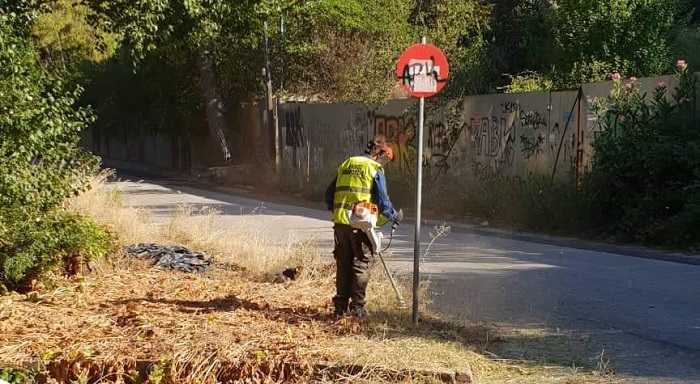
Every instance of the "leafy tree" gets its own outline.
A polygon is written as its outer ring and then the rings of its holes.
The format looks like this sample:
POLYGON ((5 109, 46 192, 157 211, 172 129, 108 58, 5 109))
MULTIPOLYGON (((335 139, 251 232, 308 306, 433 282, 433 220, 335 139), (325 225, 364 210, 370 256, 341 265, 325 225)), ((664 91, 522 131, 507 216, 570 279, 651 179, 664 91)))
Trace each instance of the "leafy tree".
POLYGON ((39 9, 37 16, 32 25, 32 36, 41 53, 41 58, 46 67, 56 73, 60 71, 64 72, 64 76, 69 74, 74 77, 78 76, 83 62, 100 62, 112 56, 118 43, 116 35, 107 32, 103 29, 89 23, 90 18, 95 16, 92 10, 82 2, 74 0, 54 0, 44 4, 39 9))
POLYGON ((553 40, 547 20, 549 14, 553 11, 554 5, 551 0, 507 0, 495 3, 491 17, 490 24, 491 28, 487 33, 489 56, 499 74, 506 74, 511 75, 523 73, 533 74, 548 74, 554 61, 553 40))
POLYGON ((0 4, 0 15, 4 24, 11 24, 13 28, 25 29, 29 27, 38 13, 40 7, 50 0, 17 0, 13 1, 5 1, 0 4))
POLYGON ((83 72, 83 82, 85 90, 80 99, 81 105, 91 105, 99 116, 93 127, 93 143, 85 143, 96 151, 102 151, 103 138, 115 135, 122 137, 128 149, 134 140, 134 130, 141 129, 154 133, 168 133, 174 136, 181 135, 187 136, 192 130, 203 126, 203 104, 196 77, 197 69, 194 59, 171 60, 155 52, 144 57, 137 68, 132 67, 131 56, 124 48, 120 48, 109 60, 86 67, 83 72))
POLYGON ((42 59, 56 68, 77 70, 81 62, 101 62, 113 55, 118 42, 116 36, 107 32, 99 26, 95 27, 89 23, 89 19, 94 16, 92 10, 86 5, 75 0, 54 0, 43 5, 40 9, 41 11, 32 25, 32 35, 38 48, 42 54, 42 59))
POLYGON ((582 2, 577 0, 557 0, 555 10, 548 15, 549 29, 555 40, 556 70, 555 77, 559 86, 574 86, 584 82, 604 80, 614 71, 634 74, 638 76, 651 76, 665 73, 669 68, 668 64, 671 60, 671 47, 675 32, 688 23, 688 9, 685 0, 595 0, 582 2))
POLYGON ((545 90, 553 88, 553 82, 548 78, 535 72, 524 72, 515 76, 509 76, 511 81, 508 85, 501 87, 504 93, 510 93, 531 92, 545 90))
POLYGON ((237 4, 221 1, 178 1, 164 5, 116 1, 112 2, 90 1, 96 15, 92 23, 121 34, 125 52, 134 59, 134 76, 115 70, 125 56, 121 56, 91 74, 85 101, 97 105, 101 118, 100 127, 114 132, 115 128, 140 125, 154 129, 165 127, 170 132, 183 132, 197 126, 197 120, 206 117, 211 136, 221 143, 222 159, 236 155, 229 149, 225 117, 226 104, 263 94, 263 36, 268 35, 273 78, 277 92, 283 95, 313 95, 326 100, 382 101, 389 97, 396 84, 393 71, 395 61, 412 40, 410 27, 406 22, 409 10, 400 0, 348 1, 333 0, 284 2, 252 0, 237 4), (287 32, 281 37, 276 27, 283 16, 287 32), (115 79, 100 80, 100 73, 111 73, 115 79), (279 86, 283 73, 285 78, 283 91, 279 86), (121 92, 127 83, 132 92, 121 92), (265 21, 270 25, 266 32, 263 26, 265 21))
POLYGON ((268 34, 275 84, 279 84, 283 67, 285 78, 285 90, 289 93, 315 94, 327 99, 365 100, 386 98, 395 84, 388 75, 393 69, 393 64, 401 52, 412 40, 411 30, 407 22, 409 8, 400 0, 345 1, 335 0, 300 1, 248 0, 234 4, 223 1, 171 1, 168 5, 124 1, 103 2, 95 0, 93 4, 107 24, 124 34, 125 42, 137 59, 152 51, 166 52, 170 59, 198 56, 200 61, 215 70, 217 83, 224 93, 246 96, 261 91, 263 60, 263 37, 268 34), (285 21, 286 31, 283 37, 279 36, 277 27, 282 17, 285 21), (265 31, 265 21, 270 29, 265 31))
MULTIPOLYGON (((283 68, 285 76, 285 94, 312 94, 327 100, 384 101, 390 96, 396 85, 394 67, 400 53, 415 40, 410 27, 406 22, 409 10, 402 0, 350 0, 305 1, 297 7, 291 7, 271 17, 271 26, 276 25, 280 17, 284 17, 286 29, 285 38, 271 36, 273 69, 277 77, 274 83, 279 83, 281 72, 273 68, 283 68)), ((237 55, 240 47, 229 47, 226 57, 237 55)), ((260 52, 260 44, 255 41, 254 52, 260 52)), ((227 31, 226 39, 236 31, 227 31)), ((262 52, 256 55, 263 58, 262 52)))
POLYGON ((15 24, 12 16, 4 15, 0 27, 0 103, 0 156, 3 160, 3 166, 0 170, 0 205, 24 207, 30 209, 46 210, 58 206, 75 187, 76 177, 80 173, 79 162, 78 134, 92 118, 90 112, 84 109, 74 109, 73 105, 80 90, 66 91, 62 83, 48 75, 38 66, 36 49, 26 35, 21 35, 11 25, 15 24))
POLYGON ((429 42, 441 48, 445 53, 450 63, 451 69, 451 78, 441 96, 445 97, 458 97, 471 94, 485 93, 493 89, 494 73, 487 60, 484 34, 489 27, 490 7, 484 0, 417 0, 413 2, 412 23, 417 26, 422 34, 427 36, 429 42))
POLYGON ((688 3, 684 0, 662 1, 616 0, 611 2, 597 0, 584 2, 568 0, 509 0, 497 3, 494 7, 491 31, 488 35, 489 47, 489 56, 497 70, 510 78, 512 84, 505 89, 520 89, 524 83, 541 90, 552 79, 556 88, 574 87, 584 82, 605 80, 614 70, 639 76, 652 76, 667 73, 674 52, 680 52, 688 39, 683 31, 688 22, 688 3), (543 79, 533 83, 532 79, 543 79), (682 42, 675 42, 681 36, 682 42))
MULTIPOLYGON (((227 43, 234 44, 247 41, 251 32, 249 27, 253 16, 259 11, 264 11, 269 4, 260 0, 248 0, 234 4, 226 1, 192 0, 175 0, 167 2, 134 2, 127 0, 119 0, 107 2, 96 0, 89 0, 88 3, 96 13, 92 23, 103 25, 109 30, 120 34, 136 66, 151 53, 164 60, 171 60, 176 63, 175 67, 183 69, 183 63, 196 58, 199 90, 211 136, 217 139, 220 145, 222 160, 230 160, 231 154, 225 133, 224 104, 216 79, 213 59, 216 40, 221 30, 229 24, 237 25, 236 30, 242 32, 235 40, 227 43)), ((193 73, 187 73, 186 77, 192 77, 193 73)))

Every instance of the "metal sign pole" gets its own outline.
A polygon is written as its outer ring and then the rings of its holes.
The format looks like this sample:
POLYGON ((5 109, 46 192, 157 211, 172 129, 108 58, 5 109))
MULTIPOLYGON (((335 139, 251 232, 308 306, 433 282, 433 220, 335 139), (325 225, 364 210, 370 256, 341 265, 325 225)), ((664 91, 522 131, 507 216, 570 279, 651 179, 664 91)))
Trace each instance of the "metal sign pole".
POLYGON ((441 91, 444 87, 449 74, 449 64, 446 56, 440 49, 426 42, 426 37, 422 36, 419 44, 412 45, 403 52, 396 64, 396 76, 401 82, 401 87, 410 95, 419 99, 419 109, 417 139, 417 160, 416 183, 415 220, 413 277, 413 303, 412 321, 415 326, 418 322, 420 274, 421 206, 422 194, 422 175, 425 98, 433 96, 441 91))
MULTIPOLYGON (((423 142, 424 120, 424 113, 425 97, 420 97, 419 102, 419 108, 417 140, 417 164, 416 181, 415 222, 414 245, 413 287, 412 314, 412 323, 417 326, 418 320, 420 269, 420 245, 421 223, 422 176, 423 142)), ((421 37, 420 44, 426 45, 426 37, 421 37)))

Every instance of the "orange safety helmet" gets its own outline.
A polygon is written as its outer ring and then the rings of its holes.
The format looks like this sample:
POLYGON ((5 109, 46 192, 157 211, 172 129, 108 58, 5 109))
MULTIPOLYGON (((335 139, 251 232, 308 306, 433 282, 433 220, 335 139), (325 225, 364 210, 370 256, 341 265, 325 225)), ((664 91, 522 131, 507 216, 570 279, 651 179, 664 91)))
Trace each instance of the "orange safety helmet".
POLYGON ((385 145, 383 149, 383 150, 386 154, 390 162, 394 160, 394 156, 392 148, 388 145, 385 145))

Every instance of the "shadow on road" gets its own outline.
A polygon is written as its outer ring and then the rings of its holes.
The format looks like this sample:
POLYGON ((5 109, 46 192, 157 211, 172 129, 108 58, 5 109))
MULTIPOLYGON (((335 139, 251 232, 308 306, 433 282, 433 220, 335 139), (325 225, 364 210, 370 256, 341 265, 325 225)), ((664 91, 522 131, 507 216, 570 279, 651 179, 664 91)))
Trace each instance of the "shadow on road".
POLYGON ((450 241, 437 246, 424 265, 430 272, 434 310, 466 320, 493 325, 499 340, 485 349, 501 358, 577 367, 588 370, 610 370, 621 376, 646 380, 650 383, 699 383, 700 377, 700 308, 691 303, 700 295, 700 267, 559 247, 545 246, 513 240, 509 241, 481 236, 461 238, 466 247, 450 241))
MULTIPOLYGON (((692 265, 673 263, 570 247, 562 244, 545 244, 457 230, 438 242, 423 261, 424 277, 431 280, 432 309, 446 318, 424 318, 417 328, 412 328, 409 317, 389 312, 373 314, 366 322, 370 329, 388 322, 390 335, 397 337, 419 335, 424 338, 457 341, 474 350, 492 353, 498 358, 519 360, 596 369, 601 359, 618 374, 659 382, 700 383, 700 268, 692 265)), ((413 259, 408 236, 395 240, 393 260, 407 265, 413 259)), ((221 202, 225 214, 240 215, 235 204, 221 202)), ((141 207, 151 210, 172 212, 172 205, 158 204, 141 207)), ((212 198, 211 192, 189 188, 186 193, 212 198)), ((302 308, 278 308, 284 322, 284 313, 294 313, 302 308)), ((176 305, 190 310, 200 304, 183 302, 176 305)), ((317 246, 330 248, 333 244, 321 239, 317 246)), ((310 310, 306 316, 323 316, 323 312, 310 310)), ((202 306, 219 310, 216 304, 209 303, 202 306)), ((317 213, 308 215, 315 220, 322 216, 317 213)))

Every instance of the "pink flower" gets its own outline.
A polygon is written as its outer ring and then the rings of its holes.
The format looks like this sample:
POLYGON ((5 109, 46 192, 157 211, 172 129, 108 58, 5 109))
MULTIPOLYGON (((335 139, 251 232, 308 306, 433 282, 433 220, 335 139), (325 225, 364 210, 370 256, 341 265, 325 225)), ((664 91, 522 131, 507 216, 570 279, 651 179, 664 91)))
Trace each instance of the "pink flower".
POLYGON ((617 72, 613 72, 611 76, 612 80, 615 81, 619 81, 621 79, 621 75, 617 72))
POLYGON ((658 90, 665 89, 667 87, 666 83, 662 82, 658 82, 660 83, 657 83, 655 88, 658 90))
POLYGON ((677 60, 676 66, 681 69, 685 69, 687 67, 687 63, 686 60, 682 59, 678 59, 680 60, 677 60))

